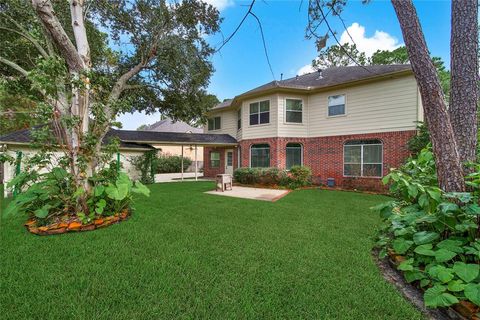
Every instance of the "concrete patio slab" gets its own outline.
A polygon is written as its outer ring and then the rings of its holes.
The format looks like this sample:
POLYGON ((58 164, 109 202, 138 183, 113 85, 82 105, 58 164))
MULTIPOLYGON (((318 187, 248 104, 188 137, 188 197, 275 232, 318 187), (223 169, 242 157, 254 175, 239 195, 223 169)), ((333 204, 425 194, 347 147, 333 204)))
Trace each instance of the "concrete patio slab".
POLYGON ((288 194, 290 190, 284 190, 270 189, 260 188, 246 187, 234 186, 232 190, 221 192, 223 191, 215 191, 215 190, 204 192, 210 194, 224 196, 240 198, 258 200, 269 201, 273 202, 278 200, 288 194))

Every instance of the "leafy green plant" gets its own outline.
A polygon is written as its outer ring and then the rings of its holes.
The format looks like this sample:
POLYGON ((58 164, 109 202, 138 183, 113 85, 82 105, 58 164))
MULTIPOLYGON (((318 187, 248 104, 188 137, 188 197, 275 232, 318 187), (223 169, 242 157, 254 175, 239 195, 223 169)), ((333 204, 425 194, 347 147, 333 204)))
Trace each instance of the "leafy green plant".
MULTIPOLYGON (((181 166, 182 160, 181 156, 171 155, 163 155, 158 157, 156 161, 156 173, 176 173, 181 172, 182 164, 181 166)), ((183 159, 183 166, 184 172, 192 163, 192 159, 185 157, 183 159)))
MULTIPOLYGON (((156 150, 146 151, 143 155, 131 158, 130 161, 136 170, 140 172, 140 181, 145 184, 154 183, 154 176, 158 169, 159 161, 156 154, 157 152, 156 150)), ((189 158, 187 161, 188 162, 189 158)))
POLYGON ((468 183, 472 187, 472 192, 456 193, 444 193, 438 188, 435 173, 435 163, 429 145, 414 158, 409 159, 405 165, 393 171, 384 178, 384 182, 390 184, 390 188, 396 199, 379 205, 373 208, 379 212, 385 223, 381 229, 377 245, 381 248, 380 255, 385 257, 389 249, 404 256, 406 260, 398 266, 408 282, 415 282, 425 289, 424 299, 427 307, 446 307, 465 299, 480 306, 479 260, 480 255, 479 228, 480 206, 478 206, 480 185, 480 166, 475 166, 474 172, 467 177, 468 183))
POLYGON ((291 188, 289 189, 294 189, 305 186, 310 185, 312 176, 310 168, 303 166, 294 166, 288 171, 279 169, 274 167, 268 168, 239 168, 234 171, 234 180, 243 184, 258 184, 271 186, 276 185, 291 188))

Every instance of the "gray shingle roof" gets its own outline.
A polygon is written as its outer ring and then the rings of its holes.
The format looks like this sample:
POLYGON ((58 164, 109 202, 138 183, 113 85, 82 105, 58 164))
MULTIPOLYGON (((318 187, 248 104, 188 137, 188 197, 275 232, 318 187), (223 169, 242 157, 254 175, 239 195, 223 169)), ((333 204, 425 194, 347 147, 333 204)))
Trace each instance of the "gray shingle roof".
MULTIPOLYGON (((239 95, 234 100, 240 98, 245 95, 253 94, 272 89, 295 89, 308 91, 315 89, 326 88, 347 83, 373 78, 395 73, 411 70, 411 66, 407 63, 402 65, 386 65, 356 66, 334 67, 328 68, 322 71, 320 76, 320 72, 314 72, 279 81, 273 81, 255 88, 239 95)), ((215 106, 213 110, 226 108, 230 106, 233 100, 229 100, 228 103, 222 103, 215 106)))
POLYGON ((111 129, 112 134, 116 135, 123 141, 131 141, 147 143, 159 143, 157 144, 166 143, 193 144, 213 144, 211 145, 233 144, 237 143, 236 139, 227 134, 215 134, 193 133, 162 132, 150 131, 117 130, 116 130, 111 129))
MULTIPOLYGON (((23 129, 6 134, 0 137, 0 143, 16 143, 27 144, 32 142, 31 133, 30 129, 23 129)), ((154 149, 153 147, 147 144, 122 141, 121 139, 120 144, 120 148, 139 149, 154 149)), ((107 143, 111 138, 116 136, 115 133, 110 130, 105 137, 103 143, 107 143)))
MULTIPOLYGON (((195 144, 218 145, 222 145, 229 144, 233 145, 237 143, 236 139, 229 135, 225 134, 182 133, 170 132, 141 131, 127 130, 120 130, 110 129, 103 142, 106 142, 113 137, 118 137, 120 140, 120 148, 137 148, 142 149, 146 148, 150 149, 154 148, 149 144, 159 144, 163 143, 180 144, 195 144)), ((0 143, 29 143, 32 141, 29 128, 17 131, 1 136, 0 137, 0 143)))
POLYGON ((174 121, 170 118, 166 118, 166 119, 161 120, 151 125, 146 129, 143 131, 149 131, 172 132, 179 132, 186 133, 184 132, 202 133, 204 129, 194 127, 182 121, 174 121))

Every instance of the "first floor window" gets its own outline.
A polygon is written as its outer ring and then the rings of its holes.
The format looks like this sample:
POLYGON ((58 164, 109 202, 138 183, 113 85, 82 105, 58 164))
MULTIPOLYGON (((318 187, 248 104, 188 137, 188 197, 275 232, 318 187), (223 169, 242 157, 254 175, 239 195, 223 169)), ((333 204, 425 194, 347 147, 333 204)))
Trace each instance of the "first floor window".
POLYGON ((286 99, 286 117, 285 119, 287 123, 302 123, 302 100, 296 99, 286 99))
POLYGON ((221 127, 221 117, 216 117, 208 119, 208 130, 210 131, 215 130, 219 130, 221 127))
POLYGON ((257 144, 251 146, 250 161, 250 167, 269 167, 270 165, 270 148, 268 144, 257 144))
POLYGON ((220 167, 220 153, 218 152, 211 152, 210 155, 210 167, 212 168, 216 168, 220 167))
POLYGON ((269 123, 270 100, 266 100, 264 101, 256 102, 250 104, 250 108, 249 112, 250 116, 249 115, 250 121, 250 125, 267 124, 269 123))
POLYGON ((344 144, 344 176, 378 177, 382 177, 383 159, 383 146, 381 140, 359 140, 357 141, 350 141, 344 144))
POLYGON ((334 116, 344 115, 346 113, 345 110, 345 95, 336 95, 332 96, 328 96, 328 115, 329 117, 334 116))
POLYGON ((302 145, 298 143, 288 143, 286 146, 286 169, 288 170, 293 166, 300 166, 302 165, 303 151, 302 145))

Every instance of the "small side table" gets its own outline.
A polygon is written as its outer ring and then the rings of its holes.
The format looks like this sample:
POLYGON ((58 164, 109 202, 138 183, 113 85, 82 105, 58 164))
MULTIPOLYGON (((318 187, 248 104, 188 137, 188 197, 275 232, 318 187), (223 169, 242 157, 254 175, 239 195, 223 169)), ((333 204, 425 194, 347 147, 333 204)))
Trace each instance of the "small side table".
POLYGON ((220 190, 219 189, 223 192, 227 190, 232 190, 233 180, 233 178, 231 174, 219 174, 217 175, 216 176, 216 191, 220 190))

